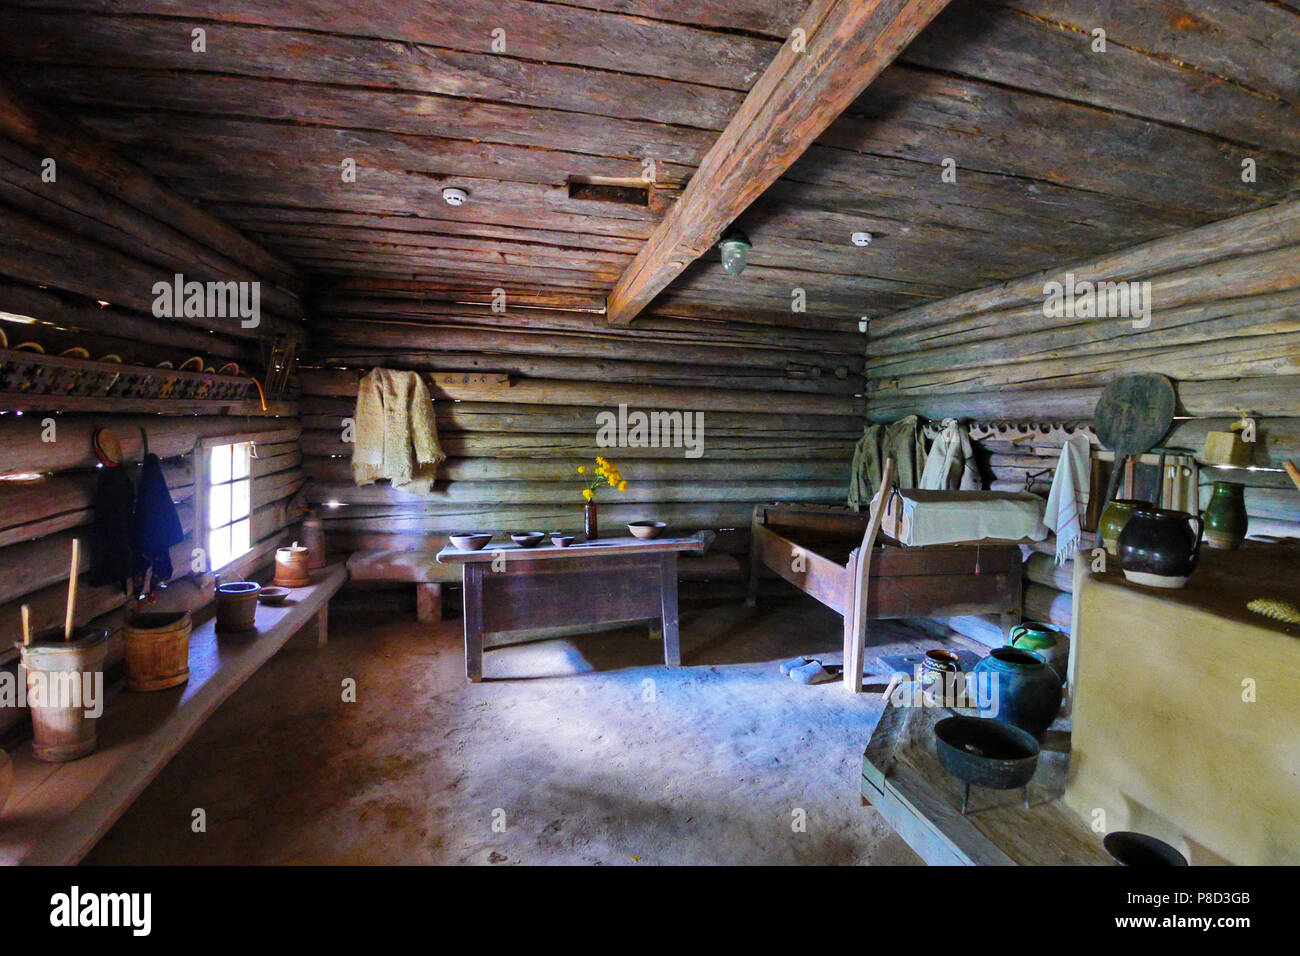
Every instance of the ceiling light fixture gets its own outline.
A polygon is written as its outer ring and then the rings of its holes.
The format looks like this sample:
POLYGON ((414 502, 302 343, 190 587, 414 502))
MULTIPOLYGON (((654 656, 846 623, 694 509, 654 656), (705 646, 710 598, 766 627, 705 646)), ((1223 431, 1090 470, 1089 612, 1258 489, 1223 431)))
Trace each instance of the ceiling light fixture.
POLYGON ((723 270, 727 275, 736 276, 742 273, 748 263, 748 256, 751 246, 749 239, 744 233, 733 228, 722 239, 719 244, 723 270))

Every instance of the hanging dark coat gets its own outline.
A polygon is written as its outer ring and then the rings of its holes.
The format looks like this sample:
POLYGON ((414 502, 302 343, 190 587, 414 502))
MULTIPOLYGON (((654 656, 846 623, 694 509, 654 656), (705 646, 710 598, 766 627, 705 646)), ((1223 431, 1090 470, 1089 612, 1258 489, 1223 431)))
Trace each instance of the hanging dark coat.
POLYGON ((136 552, 136 576, 141 577, 152 569, 154 582, 167 582, 173 575, 170 549, 184 540, 185 535, 174 505, 157 455, 149 454, 144 459, 134 517, 134 548, 136 552))
POLYGON ((133 555, 133 518, 135 489, 124 467, 103 467, 98 470, 94 500, 94 514, 90 540, 90 558, 89 583, 94 586, 121 584, 131 581, 135 568, 135 559, 133 555))

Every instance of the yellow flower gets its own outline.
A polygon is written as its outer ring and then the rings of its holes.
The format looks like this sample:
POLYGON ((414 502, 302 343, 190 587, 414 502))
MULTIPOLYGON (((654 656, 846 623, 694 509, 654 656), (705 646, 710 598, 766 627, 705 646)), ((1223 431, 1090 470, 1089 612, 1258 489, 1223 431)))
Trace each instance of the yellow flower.
POLYGON ((625 480, 620 480, 618 487, 619 492, 626 492, 628 488, 628 482, 625 480))
POLYGON ((582 494, 585 500, 590 501, 594 498, 594 491, 591 489, 583 489, 582 494))
POLYGON ((586 474, 586 466, 578 466, 577 471, 578 474, 586 474))

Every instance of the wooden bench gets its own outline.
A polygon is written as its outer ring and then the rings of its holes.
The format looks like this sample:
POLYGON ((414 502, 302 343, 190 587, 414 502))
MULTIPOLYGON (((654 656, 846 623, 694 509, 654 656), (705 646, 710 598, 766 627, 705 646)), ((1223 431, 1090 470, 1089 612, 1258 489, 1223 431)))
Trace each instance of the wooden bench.
POLYGON ((75 761, 55 765, 35 760, 27 743, 12 753, 15 777, 11 796, 0 817, 0 864, 67 865, 81 860, 213 712, 263 664, 297 634, 321 647, 327 640, 328 602, 346 580, 346 569, 338 564, 313 572, 313 585, 295 590, 281 607, 258 606, 256 632, 217 635, 213 621, 194 627, 189 652, 190 679, 185 685, 171 690, 143 693, 124 691, 108 702, 98 723, 99 745, 94 753, 75 761))
MULTIPOLYGON (((433 623, 442 619, 442 588, 444 584, 460 583, 460 572, 458 567, 439 563, 434 550, 373 550, 353 552, 346 561, 351 582, 414 583, 416 587, 418 620, 424 623, 433 623)), ((734 555, 712 552, 704 555, 681 555, 678 564, 679 579, 683 581, 728 580, 741 578, 741 565, 734 555)))
POLYGON ((354 582, 408 582, 416 584, 417 616, 421 623, 433 623, 442 620, 442 584, 460 582, 460 569, 438 564, 435 550, 373 550, 352 552, 346 563, 350 580, 354 582))

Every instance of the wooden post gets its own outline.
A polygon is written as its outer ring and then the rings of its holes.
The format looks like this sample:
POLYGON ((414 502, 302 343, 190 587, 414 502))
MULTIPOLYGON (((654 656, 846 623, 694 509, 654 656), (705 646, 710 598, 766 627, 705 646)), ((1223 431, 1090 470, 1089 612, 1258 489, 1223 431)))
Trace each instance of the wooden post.
POLYGON ((484 564, 466 563, 463 567, 463 608, 466 676, 470 682, 477 683, 482 681, 483 639, 483 586, 484 564))
POLYGON ((668 552, 661 558, 661 585, 662 628, 664 643, 665 665, 671 667, 681 666, 679 631, 677 560, 677 552, 668 552))
POLYGON ((756 543, 758 536, 756 530, 763 520, 763 506, 757 504, 754 509, 751 525, 750 548, 750 567, 746 603, 748 607, 756 607, 758 586, 762 564, 761 555, 756 543))
POLYGON ((416 585, 417 599, 417 618, 420 623, 439 623, 442 619, 442 587, 440 583, 420 583, 416 585))
POLYGON ((868 616, 868 605, 872 556, 885 511, 889 504, 895 465, 892 458, 887 458, 882 473, 880 500, 864 533, 857 560, 858 571, 854 578, 855 582, 853 599, 846 611, 846 618, 851 614, 853 618, 853 644, 844 663, 844 683, 854 694, 862 692, 868 616))

